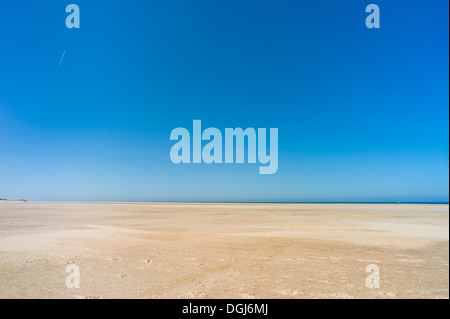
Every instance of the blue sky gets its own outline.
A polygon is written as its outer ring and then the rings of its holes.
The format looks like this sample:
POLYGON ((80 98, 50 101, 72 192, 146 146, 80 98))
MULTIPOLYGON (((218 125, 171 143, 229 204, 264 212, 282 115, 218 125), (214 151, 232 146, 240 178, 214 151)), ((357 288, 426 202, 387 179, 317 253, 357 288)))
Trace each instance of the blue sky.
POLYGON ((448 1, 251 1, 233 0, 197 1, 193 0, 137 1, 24 1, 2 0, 0 6, 0 198, 24 198, 32 200, 183 201, 449 201, 449 83, 448 1), (279 166, 276 175, 258 175, 259 164, 172 164, 169 153, 174 142, 169 139, 172 128, 183 127, 192 130, 193 119, 201 119, 203 127, 230 127, 279 128, 279 166), (368 29, 365 25, 365 6, 371 3, 379 4, 381 14, 381 29, 368 29), (80 6, 80 29, 66 29, 65 6, 74 2, 80 6), (57 73, 63 51, 65 56, 57 73))

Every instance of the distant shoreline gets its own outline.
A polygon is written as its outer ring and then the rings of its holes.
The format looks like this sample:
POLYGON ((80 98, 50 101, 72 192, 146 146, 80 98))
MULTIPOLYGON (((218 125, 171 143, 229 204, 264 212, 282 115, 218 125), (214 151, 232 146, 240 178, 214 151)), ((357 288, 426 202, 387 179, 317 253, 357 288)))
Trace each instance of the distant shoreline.
POLYGON ((122 201, 82 200, 28 200, 22 199, 14 200, 4 199, 0 199, 0 201, 27 202, 56 202, 54 203, 62 202, 85 203, 112 203, 110 204, 119 203, 142 203, 165 204, 343 204, 347 205, 351 204, 360 205, 405 205, 449 205, 449 202, 336 202, 278 202, 272 201, 268 202, 248 201, 232 201, 228 202, 220 201, 215 202, 211 201, 122 201))

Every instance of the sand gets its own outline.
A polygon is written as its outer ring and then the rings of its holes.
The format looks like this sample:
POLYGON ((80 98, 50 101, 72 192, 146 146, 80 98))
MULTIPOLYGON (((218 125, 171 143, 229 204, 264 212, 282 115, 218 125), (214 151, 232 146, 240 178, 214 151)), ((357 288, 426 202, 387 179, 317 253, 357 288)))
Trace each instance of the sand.
POLYGON ((0 201, 0 298, 449 298, 449 205, 371 205, 349 204, 202 204, 134 203, 22 202, 0 201), (380 272, 380 288, 366 288, 366 267, 370 264, 378 265, 380 272), (76 264, 80 270, 80 288, 66 288, 66 266, 76 264))

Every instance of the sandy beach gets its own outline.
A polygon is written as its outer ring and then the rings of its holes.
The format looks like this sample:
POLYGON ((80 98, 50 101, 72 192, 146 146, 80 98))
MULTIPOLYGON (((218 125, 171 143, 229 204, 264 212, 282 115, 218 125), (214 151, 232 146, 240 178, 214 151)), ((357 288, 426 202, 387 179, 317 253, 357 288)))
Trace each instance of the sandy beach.
POLYGON ((449 205, 278 204, 195 204, 147 203, 27 202, 0 201, 0 298, 449 298, 449 205), (76 264, 80 270, 80 288, 66 288, 66 266, 76 264), (380 288, 366 288, 366 266, 376 264, 380 271, 380 288))

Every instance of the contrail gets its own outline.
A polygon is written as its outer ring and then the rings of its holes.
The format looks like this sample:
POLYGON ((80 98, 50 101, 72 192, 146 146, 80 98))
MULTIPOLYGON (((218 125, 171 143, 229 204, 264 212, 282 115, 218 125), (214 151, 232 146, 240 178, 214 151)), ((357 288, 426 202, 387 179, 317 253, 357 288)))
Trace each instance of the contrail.
POLYGON ((65 55, 65 51, 64 51, 61 58, 58 66, 57 71, 55 75, 55 77, 58 73, 61 65, 63 61, 65 55))

